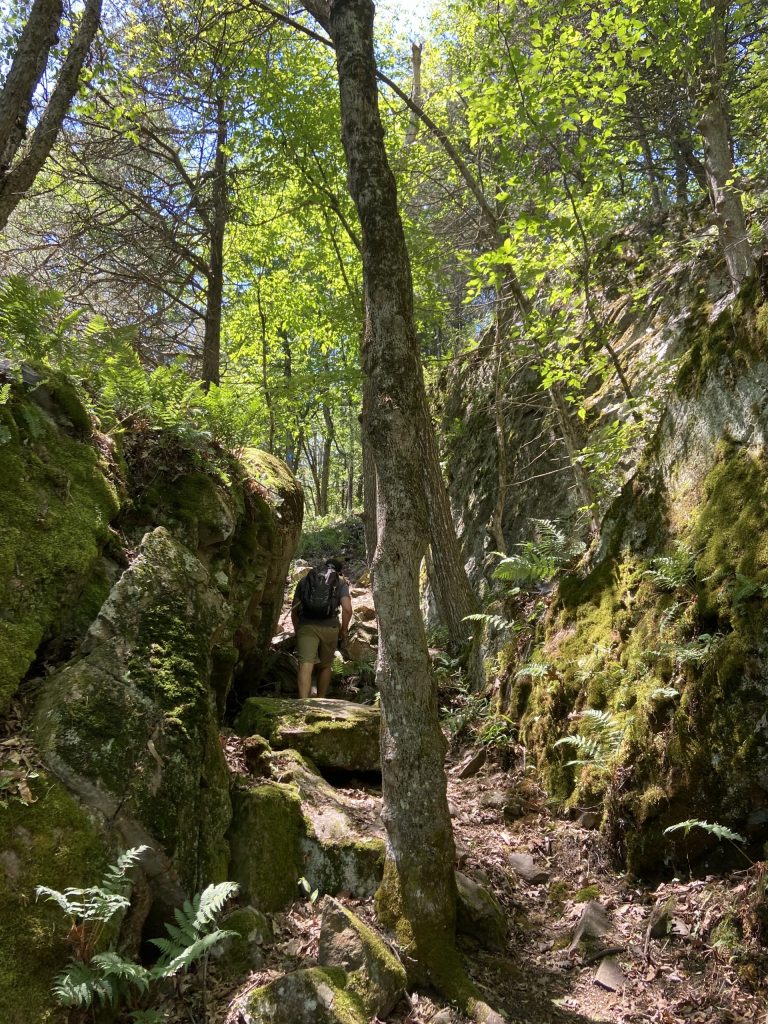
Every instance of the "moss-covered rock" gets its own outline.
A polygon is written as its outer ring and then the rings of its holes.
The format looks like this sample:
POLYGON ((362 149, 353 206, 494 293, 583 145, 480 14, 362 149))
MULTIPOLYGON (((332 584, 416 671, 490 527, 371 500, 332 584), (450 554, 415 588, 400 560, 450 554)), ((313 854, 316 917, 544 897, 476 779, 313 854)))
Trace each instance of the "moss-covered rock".
POLYGON ((42 642, 54 639, 63 647, 77 642, 109 590, 109 582, 99 557, 109 537, 109 524, 118 511, 118 501, 103 455, 90 436, 90 422, 74 391, 61 376, 46 372, 45 378, 35 373, 28 384, 13 383, 8 400, 0 406, 0 714, 8 708, 8 702, 32 664, 42 642))
POLYGON ((321 767, 363 771, 378 770, 380 766, 379 743, 380 713, 377 708, 339 700, 325 699, 296 700, 260 697, 248 699, 235 723, 235 730, 242 736, 258 734, 265 737, 275 749, 293 748, 321 767))
POLYGON ((369 1017, 355 993, 346 988, 346 976, 344 971, 338 968, 313 968, 286 975, 250 992, 246 1005, 239 1011, 244 1024, 367 1024, 369 1017))
POLYGON ((53 978, 66 964, 73 948, 65 939, 71 924, 53 904, 35 901, 35 885, 44 885, 58 890, 97 883, 109 858, 102 830, 65 788, 52 777, 42 774, 30 783, 34 802, 27 804, 11 800, 0 812, 0 997, 0 1019, 6 1024, 58 1024, 67 1020, 67 1014, 55 1006, 51 993, 53 978))
POLYGON ((217 709, 209 684, 211 652, 215 636, 228 622, 229 608, 198 559, 160 527, 145 537, 135 561, 116 584, 89 632, 83 656, 47 680, 36 711, 36 737, 48 762, 71 786, 86 795, 94 785, 108 804, 139 823, 169 855, 185 887, 191 890, 226 877, 229 856, 225 836, 230 816, 227 771, 219 741, 217 709))
POLYGON ((231 878, 240 884, 247 899, 260 909, 269 912, 281 909, 299 896, 298 882, 301 877, 322 894, 344 891, 361 898, 372 896, 381 880, 384 862, 384 844, 379 821, 373 820, 364 829, 359 822, 359 808, 327 783, 294 751, 274 753, 271 759, 271 771, 280 781, 262 781, 254 785, 238 785, 233 792, 233 820, 229 835, 232 857, 229 872, 231 878))
POLYGON ((758 291, 749 285, 736 303, 712 322, 701 316, 672 396, 641 467, 609 511, 587 569, 563 579, 540 630, 540 644, 533 656, 538 670, 515 676, 519 665, 511 658, 508 705, 521 712, 529 749, 535 750, 550 793, 561 803, 580 805, 604 802, 603 827, 618 854, 635 873, 658 872, 712 848, 716 840, 700 829, 685 839, 664 835, 665 827, 689 818, 721 822, 762 842, 767 836, 759 824, 768 809, 768 727, 765 723, 768 652, 765 614, 768 597, 768 411, 763 398, 768 382, 768 320, 758 291), (581 737, 581 747, 554 745, 566 735, 581 737))
POLYGON ((381 938, 352 912, 330 897, 326 897, 323 906, 318 957, 319 965, 343 968, 347 974, 347 987, 359 997, 369 1017, 386 1019, 405 989, 407 981, 405 969, 381 938))

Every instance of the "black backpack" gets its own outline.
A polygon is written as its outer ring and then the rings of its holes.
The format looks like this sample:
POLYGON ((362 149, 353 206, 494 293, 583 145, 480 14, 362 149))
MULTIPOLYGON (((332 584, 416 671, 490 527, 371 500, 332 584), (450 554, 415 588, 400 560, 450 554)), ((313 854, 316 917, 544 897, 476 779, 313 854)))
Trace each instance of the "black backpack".
POLYGON ((339 578, 338 574, 331 566, 324 569, 312 569, 303 579, 299 585, 298 595, 301 606, 302 615, 308 619, 328 619, 336 616, 341 603, 339 578))

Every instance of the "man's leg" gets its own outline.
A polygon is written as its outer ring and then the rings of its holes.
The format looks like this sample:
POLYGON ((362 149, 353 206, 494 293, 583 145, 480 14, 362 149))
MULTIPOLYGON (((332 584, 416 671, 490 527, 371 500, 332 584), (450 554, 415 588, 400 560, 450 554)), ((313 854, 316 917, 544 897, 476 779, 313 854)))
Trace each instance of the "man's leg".
POLYGON ((330 685, 332 672, 331 667, 327 666, 328 667, 321 667, 318 672, 317 683, 317 694, 318 698, 322 698, 326 696, 330 685))
POLYGON ((316 629, 306 624, 301 624, 296 635, 296 651, 299 662, 297 681, 299 699, 309 698, 311 694, 311 688, 312 674, 320 642, 316 629))
POLYGON ((311 693, 312 672, 314 666, 312 662, 300 662, 298 670, 298 694, 299 698, 304 699, 309 698, 311 693))
POLYGON ((319 699, 326 696, 330 685, 332 673, 332 665, 335 654, 336 645, 338 640, 338 628, 328 627, 323 627, 318 631, 320 640, 318 649, 319 667, 317 685, 317 695, 319 699))

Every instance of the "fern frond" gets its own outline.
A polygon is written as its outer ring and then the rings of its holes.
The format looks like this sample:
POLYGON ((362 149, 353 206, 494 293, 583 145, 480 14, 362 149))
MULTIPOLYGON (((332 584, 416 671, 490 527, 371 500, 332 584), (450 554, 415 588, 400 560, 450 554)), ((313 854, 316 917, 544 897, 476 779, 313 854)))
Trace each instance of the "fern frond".
POLYGON ((230 881, 210 885, 200 894, 198 908, 192 925, 200 930, 207 925, 213 923, 214 919, 221 911, 228 900, 237 894, 239 890, 238 884, 230 881))
POLYGON ((236 932, 218 929, 205 935, 204 935, 169 959, 162 957, 155 969, 155 976, 161 978, 170 977, 189 967, 192 963, 199 959, 211 948, 225 938, 236 936, 236 932))
POLYGON ((55 978, 52 989, 55 1000, 63 1007, 86 1008, 96 1003, 103 1005, 115 1005, 119 994, 117 982, 112 978, 103 976, 80 961, 72 961, 68 967, 55 978))
POLYGON ((712 823, 696 819, 688 819, 688 820, 677 823, 664 829, 664 834, 668 834, 676 831, 683 830, 684 835, 688 835, 692 828, 699 828, 715 836, 720 839, 726 839, 733 842, 746 843, 746 838, 724 826, 717 823, 712 823))
POLYGON ((102 978, 115 978, 121 982, 136 986, 142 992, 146 992, 152 979, 151 972, 136 962, 127 960, 114 952, 106 952, 92 956, 91 965, 97 967, 102 978))

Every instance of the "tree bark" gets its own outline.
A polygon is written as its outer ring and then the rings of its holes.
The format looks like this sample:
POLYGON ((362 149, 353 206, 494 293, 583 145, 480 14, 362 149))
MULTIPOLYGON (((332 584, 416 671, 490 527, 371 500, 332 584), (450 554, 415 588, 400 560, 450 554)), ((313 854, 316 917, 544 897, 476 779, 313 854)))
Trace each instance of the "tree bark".
POLYGON ((445 743, 437 719, 437 687, 430 671, 425 634, 419 609, 418 574, 428 534, 422 439, 426 402, 414 322, 410 263, 397 204, 395 183, 387 159, 379 113, 373 41, 374 6, 371 0, 336 0, 330 5, 306 4, 312 12, 321 11, 335 45, 341 102, 342 138, 348 165, 348 183, 361 223, 366 320, 362 368, 371 385, 371 401, 364 427, 364 440, 373 453, 378 483, 378 540, 374 565, 374 595, 381 628, 377 678, 382 698, 382 746, 383 814, 388 836, 388 876, 396 872, 402 912, 413 939, 410 950, 434 984, 466 1006, 472 1001, 481 1006, 460 966, 454 943, 455 905, 454 851, 443 764, 445 743))
POLYGON ((207 391, 209 387, 220 383, 220 358, 222 313, 224 281, 224 241, 227 219, 227 166, 226 147, 227 129, 223 95, 216 96, 216 148, 214 160, 212 194, 210 210, 207 218, 208 222, 210 243, 208 282, 206 301, 202 370, 203 387, 207 391))
POLYGON ((54 144, 78 87, 81 70, 99 26, 102 4, 102 0, 86 0, 79 26, 72 40, 60 70, 54 90, 38 122, 26 151, 4 172, 0 168, 0 232, 4 229, 12 212, 29 189, 43 166, 54 144))
MULTIPOLYGON (((412 81, 411 100, 415 107, 421 107, 421 61, 423 49, 423 44, 413 42, 411 47, 412 61, 412 81)), ((419 120, 416 110, 411 107, 409 123, 404 142, 406 149, 414 143, 418 132, 419 120)))
POLYGON ((728 111, 723 81, 726 59, 725 17, 727 10, 727 0, 709 0, 708 7, 711 18, 711 63, 704 76, 704 108, 698 125, 704 144, 704 164, 709 195, 720 240, 733 290, 737 291, 748 277, 754 272, 755 264, 749 241, 744 213, 740 197, 732 182, 734 170, 731 152, 728 111))
POLYGON ((376 468, 372 452, 368 444, 364 441, 368 426, 372 404, 372 385, 370 380, 366 375, 363 379, 362 409, 361 422, 363 443, 362 448, 363 517, 366 548, 366 555, 369 567, 373 566, 378 537, 377 526, 377 491, 376 468))
POLYGON ((8 170, 26 134, 29 116, 32 109, 34 94, 46 67, 51 48, 56 44, 63 13, 63 0, 35 0, 21 35, 0 96, 0 175, 8 170))

